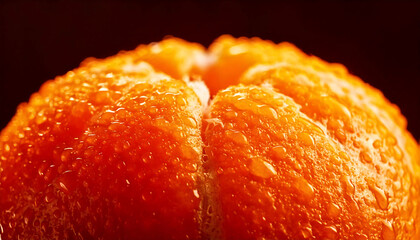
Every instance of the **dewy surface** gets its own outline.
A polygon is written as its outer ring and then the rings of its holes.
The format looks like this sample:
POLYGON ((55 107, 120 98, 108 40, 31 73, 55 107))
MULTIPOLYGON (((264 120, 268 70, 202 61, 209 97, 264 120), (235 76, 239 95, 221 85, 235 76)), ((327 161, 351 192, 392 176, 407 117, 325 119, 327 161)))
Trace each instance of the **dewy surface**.
POLYGON ((20 105, 15 116, 0 135, 0 239, 385 239, 418 239, 419 235, 419 147, 406 129, 406 122, 396 106, 389 103, 380 92, 353 76, 341 65, 327 63, 315 57, 306 55, 289 43, 276 44, 255 38, 250 39, 222 36, 211 45, 208 51, 200 45, 173 38, 148 45, 101 60, 87 59, 76 69, 43 85, 38 93, 33 94, 28 102, 20 105))

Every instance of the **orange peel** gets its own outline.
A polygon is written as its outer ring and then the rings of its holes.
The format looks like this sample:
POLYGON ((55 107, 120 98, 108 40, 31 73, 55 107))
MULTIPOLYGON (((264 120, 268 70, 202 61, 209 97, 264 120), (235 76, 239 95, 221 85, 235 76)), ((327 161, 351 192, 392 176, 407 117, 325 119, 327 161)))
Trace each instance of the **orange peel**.
POLYGON ((307 55, 290 43, 276 44, 256 38, 235 38, 226 35, 219 38, 207 50, 200 45, 175 38, 170 38, 104 59, 88 58, 78 68, 44 84, 29 100, 18 107, 16 114, 0 135, 0 239, 134 239, 138 238, 153 239, 417 239, 420 235, 419 197, 420 193, 419 147, 406 128, 406 121, 397 107, 389 102, 382 93, 350 74, 342 64, 328 63, 316 57, 307 55))

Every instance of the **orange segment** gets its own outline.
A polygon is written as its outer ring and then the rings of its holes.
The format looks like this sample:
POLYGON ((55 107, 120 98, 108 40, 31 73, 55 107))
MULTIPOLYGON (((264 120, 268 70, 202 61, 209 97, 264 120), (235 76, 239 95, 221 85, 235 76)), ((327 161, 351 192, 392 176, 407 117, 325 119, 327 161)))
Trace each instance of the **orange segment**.
POLYGON ((306 67, 297 65, 277 64, 277 65, 256 67, 246 74, 242 81, 251 84, 272 84, 277 91, 291 97, 302 106, 302 112, 322 123, 328 130, 329 135, 342 145, 352 159, 364 163, 358 167, 365 179, 361 179, 355 198, 366 208, 374 206, 378 209, 386 211, 386 219, 392 219, 392 226, 396 233, 405 231, 412 228, 413 219, 417 218, 419 193, 410 192, 409 189, 419 189, 418 183, 413 183, 412 176, 418 176, 418 172, 416 159, 419 159, 419 154, 416 148, 417 144, 413 138, 401 128, 406 121, 400 114, 394 115, 399 110, 388 103, 379 92, 357 80, 348 81, 331 74, 316 71, 306 67), (406 210, 400 211, 402 206, 406 210))
POLYGON ((286 62, 292 64, 304 65, 314 69, 329 72, 335 75, 347 77, 349 75, 347 70, 343 65, 335 63, 328 63, 314 56, 308 56, 291 43, 285 42, 274 44, 273 42, 261 39, 256 37, 252 38, 240 37, 242 38, 234 38, 229 35, 223 35, 217 39, 209 48, 209 54, 211 59, 213 59, 212 63, 208 66, 207 70, 204 74, 204 78, 213 96, 218 91, 227 87, 238 83, 242 74, 250 68, 258 64, 264 64, 280 62, 286 62))
POLYGON ((87 58, 81 65, 81 67, 93 70, 100 71, 104 70, 109 71, 119 71, 123 70, 127 72, 137 72, 135 65, 141 62, 146 62, 153 66, 155 70, 165 73, 174 78, 179 79, 190 76, 194 77, 201 73, 203 67, 206 63, 206 57, 204 47, 196 43, 191 43, 181 39, 171 37, 159 42, 146 45, 140 45, 135 50, 129 51, 123 51, 114 56, 101 60, 93 58, 87 58))
POLYGON ((250 67, 256 64, 260 63, 271 62, 279 57, 271 53, 276 51, 276 46, 271 42, 263 41, 258 38, 246 39, 248 38, 242 38, 236 39, 227 35, 225 35, 218 38, 209 48, 209 52, 212 62, 209 66, 203 77, 213 96, 218 91, 238 82, 240 76, 250 67))
MULTIPOLYGON (((223 227, 226 239, 256 239, 260 238, 273 239, 297 239, 313 237, 321 238, 333 233, 335 237, 339 237, 339 228, 350 222, 355 221, 356 216, 352 216, 339 179, 345 173, 351 176, 349 163, 344 160, 349 157, 340 147, 323 133, 324 128, 300 112, 299 107, 293 100, 269 89, 253 86, 238 86, 219 92, 211 106, 209 119, 217 119, 220 124, 207 124, 205 133, 206 153, 214 164, 220 193, 221 211, 223 227), (329 215, 326 208, 333 203, 336 207, 335 214, 329 215)), ((360 230, 360 226, 353 226, 353 235, 360 230)))
POLYGON ((200 201, 197 184, 201 162, 201 105, 197 96, 184 82, 172 79, 165 75, 155 73, 149 65, 143 64, 137 75, 110 73, 71 72, 43 86, 40 93, 33 95, 29 103, 20 107, 16 116, 2 133, 0 146, 1 152, 0 218, 4 231, 3 237, 7 239, 28 239, 38 235, 48 239, 71 239, 91 237, 97 239, 133 239, 141 236, 147 239, 197 239, 200 235, 198 214, 200 201))
MULTIPOLYGON (((411 176, 416 174, 410 171, 411 162, 403 161, 398 154, 393 156, 384 165, 378 158, 368 155, 359 158, 360 149, 355 153, 355 149, 337 140, 323 123, 324 113, 314 106, 320 104, 316 100, 316 91, 302 90, 313 94, 313 98, 300 97, 307 100, 302 108, 294 100, 274 91, 270 87, 240 86, 219 92, 212 104, 208 119, 213 119, 212 124, 208 124, 205 133, 206 153, 214 164, 220 193, 222 221, 226 239, 251 239, 262 238, 299 239, 316 238, 341 239, 345 238, 356 239, 364 237, 368 239, 394 238, 413 227, 417 212, 418 193, 408 193, 410 188, 418 189, 418 184, 412 184, 411 176), (391 174, 392 169, 402 169, 391 174)), ((336 110, 340 117, 347 117, 342 108, 332 108, 329 112, 329 120, 341 122, 341 118, 335 118, 336 110)), ((348 140, 349 144, 360 145, 366 143, 364 138, 353 140, 348 140)), ((351 133, 343 125, 342 130, 347 138, 352 138, 351 133)), ((290 89, 300 87, 291 81, 290 89)), ((379 155, 382 151, 368 147, 379 155)), ((332 101, 331 106, 342 106, 332 101)), ((352 116, 358 124, 357 116, 352 116)), ((375 129, 369 129, 371 135, 375 129)), ((394 148, 388 150, 395 153, 394 148)), ((408 155, 407 160, 414 156, 408 155)))

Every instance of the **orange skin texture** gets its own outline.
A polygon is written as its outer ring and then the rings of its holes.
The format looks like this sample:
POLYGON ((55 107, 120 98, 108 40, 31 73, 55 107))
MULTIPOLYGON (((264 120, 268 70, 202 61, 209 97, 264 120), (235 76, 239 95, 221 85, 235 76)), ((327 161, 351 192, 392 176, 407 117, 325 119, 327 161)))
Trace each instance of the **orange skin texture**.
POLYGON ((183 82, 155 72, 149 65, 144 64, 136 75, 118 74, 94 74, 87 72, 69 73, 43 85, 40 91, 32 96, 29 103, 20 106, 15 117, 1 135, 2 158, 1 171, 2 183, 0 188, 1 204, 0 218, 5 234, 2 239, 14 239, 18 236, 25 239, 77 239, 81 237, 97 239, 133 239, 139 236, 149 239, 170 239, 199 238, 199 229, 197 215, 199 200, 193 193, 197 188, 197 167, 200 163, 201 149, 200 133, 201 105, 194 92, 183 82))
POLYGON ((82 62, 81 67, 85 67, 95 71, 123 71, 128 72, 123 66, 130 66, 142 62, 146 62, 159 71, 164 73, 176 79, 181 79, 185 76, 194 76, 200 74, 202 70, 200 64, 200 60, 206 57, 205 48, 199 44, 195 43, 191 43, 178 38, 168 38, 160 42, 147 45, 140 45, 135 50, 129 51, 122 51, 116 55, 99 61, 94 58, 88 58, 82 62))
POLYGON ((343 65, 328 63, 314 56, 308 56, 290 43, 276 44, 256 38, 237 38, 222 36, 207 49, 200 45, 175 38, 170 38, 101 60, 89 58, 78 68, 43 85, 38 93, 33 94, 28 103, 20 104, 16 114, 0 136, 0 235, 2 239, 285 239, 416 239, 420 236, 419 202, 420 192, 419 146, 406 129, 406 121, 397 107, 389 102, 380 92, 349 73, 343 65), (212 98, 209 106, 200 85, 200 78, 208 85, 212 98))

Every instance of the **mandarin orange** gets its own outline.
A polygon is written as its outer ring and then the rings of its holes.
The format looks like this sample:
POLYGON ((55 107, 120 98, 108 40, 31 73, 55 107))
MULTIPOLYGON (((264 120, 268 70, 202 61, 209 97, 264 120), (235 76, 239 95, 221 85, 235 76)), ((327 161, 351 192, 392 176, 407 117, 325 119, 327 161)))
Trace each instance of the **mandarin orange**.
POLYGON ((87 59, 76 69, 43 85, 38 93, 33 94, 28 103, 20 104, 16 114, 0 135, 0 239, 385 239, 416 239, 420 237, 420 190, 419 147, 406 128, 406 121, 397 107, 389 102, 380 92, 349 73, 343 65, 328 63, 316 57, 307 55, 289 43, 276 44, 256 38, 251 39, 222 36, 213 43, 207 52, 201 45, 174 38, 170 38, 104 59, 87 59))

